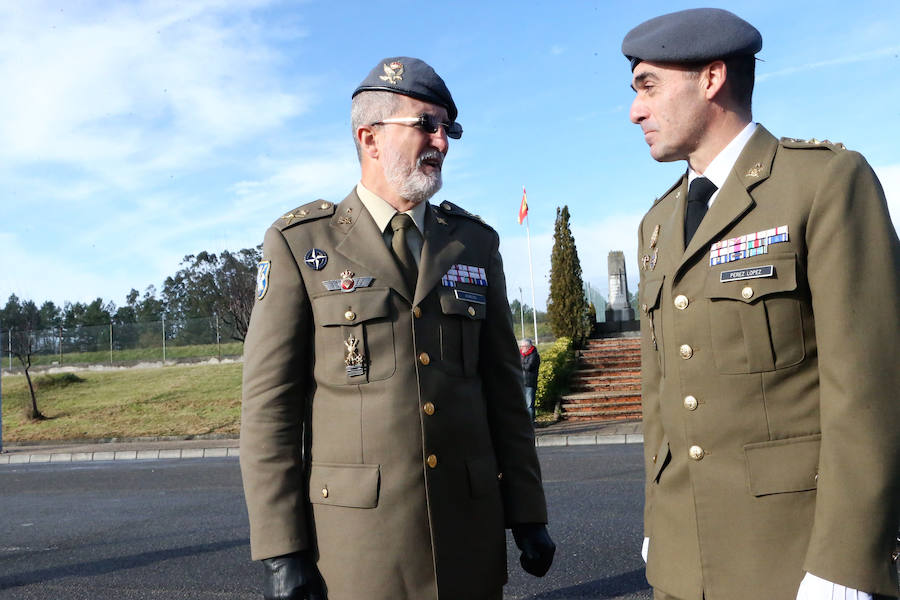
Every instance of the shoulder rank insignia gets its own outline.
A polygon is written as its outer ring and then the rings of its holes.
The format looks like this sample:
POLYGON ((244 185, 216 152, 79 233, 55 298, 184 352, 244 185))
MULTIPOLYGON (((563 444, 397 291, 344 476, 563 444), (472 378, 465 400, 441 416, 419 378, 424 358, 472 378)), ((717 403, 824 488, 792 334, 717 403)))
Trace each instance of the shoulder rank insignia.
POLYGON ((404 65, 399 62, 395 61, 389 64, 383 64, 384 75, 379 76, 380 79, 389 83, 395 85, 400 81, 402 81, 404 72, 404 65))
POLYGON ((271 261, 262 261, 258 263, 257 282, 256 294, 257 300, 262 300, 266 293, 268 288, 268 278, 271 268, 271 261))

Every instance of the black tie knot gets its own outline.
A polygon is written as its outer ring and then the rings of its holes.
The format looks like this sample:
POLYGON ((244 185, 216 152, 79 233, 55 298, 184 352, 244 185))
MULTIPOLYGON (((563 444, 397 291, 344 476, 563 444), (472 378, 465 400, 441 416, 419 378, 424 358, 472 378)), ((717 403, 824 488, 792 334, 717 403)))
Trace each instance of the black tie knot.
POLYGON ((703 177, 697 177, 691 183, 689 189, 687 207, 685 214, 684 231, 685 247, 686 247, 698 228, 707 210, 709 200, 718 187, 707 178, 703 177))

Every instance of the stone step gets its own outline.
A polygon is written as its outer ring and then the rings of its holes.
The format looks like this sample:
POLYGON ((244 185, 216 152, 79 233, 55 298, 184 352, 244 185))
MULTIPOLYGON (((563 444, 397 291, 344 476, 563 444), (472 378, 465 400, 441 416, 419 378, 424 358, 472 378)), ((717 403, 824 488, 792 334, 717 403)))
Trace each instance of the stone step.
POLYGON ((563 395, 561 399, 564 404, 569 403, 591 402, 604 401, 625 401, 626 398, 629 401, 640 401, 640 391, 610 391, 608 392, 582 392, 563 395))
POLYGON ((640 394, 640 384, 619 384, 615 385, 593 384, 572 384, 569 391, 576 394, 581 393, 600 393, 604 394, 613 393, 625 392, 636 395, 640 394))
POLYGON ((606 422, 615 421, 633 421, 642 419, 642 414, 640 410, 634 412, 630 411, 617 412, 617 411, 593 410, 575 414, 571 413, 561 413, 561 419, 568 421, 579 421, 577 422, 590 421, 606 422))

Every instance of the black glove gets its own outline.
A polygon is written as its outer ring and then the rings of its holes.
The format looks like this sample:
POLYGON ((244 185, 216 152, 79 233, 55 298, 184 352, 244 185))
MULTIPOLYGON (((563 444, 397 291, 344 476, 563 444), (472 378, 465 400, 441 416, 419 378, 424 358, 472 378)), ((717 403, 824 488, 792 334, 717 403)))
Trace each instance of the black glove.
POLYGON ((264 567, 264 600, 325 600, 324 584, 311 553, 308 550, 262 560, 264 567))
POLYGON ((555 544, 550 537, 544 524, 532 523, 512 525, 512 531, 516 545, 521 550, 520 563, 525 571, 537 577, 543 577, 549 569, 552 563, 556 548, 555 544))

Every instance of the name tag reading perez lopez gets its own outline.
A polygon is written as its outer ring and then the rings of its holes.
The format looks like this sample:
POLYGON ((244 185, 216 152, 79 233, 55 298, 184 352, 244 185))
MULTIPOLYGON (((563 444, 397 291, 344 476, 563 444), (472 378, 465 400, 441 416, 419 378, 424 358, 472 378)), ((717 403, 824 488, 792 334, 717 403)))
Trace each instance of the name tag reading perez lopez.
POLYGON ((720 272, 720 282, 725 282, 758 278, 772 277, 774 274, 774 265, 763 265, 765 266, 726 271, 720 272))

